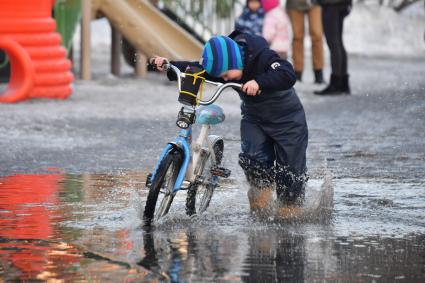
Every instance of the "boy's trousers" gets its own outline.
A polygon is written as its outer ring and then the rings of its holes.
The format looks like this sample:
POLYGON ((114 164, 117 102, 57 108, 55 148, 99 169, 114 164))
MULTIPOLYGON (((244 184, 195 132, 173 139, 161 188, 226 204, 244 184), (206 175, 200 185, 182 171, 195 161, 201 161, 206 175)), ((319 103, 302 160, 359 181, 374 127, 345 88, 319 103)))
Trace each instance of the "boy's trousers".
POLYGON ((308 141, 308 130, 304 110, 302 105, 294 89, 271 93, 262 93, 263 97, 270 96, 263 101, 257 102, 243 101, 241 107, 242 114, 241 127, 241 147, 242 151, 239 162, 249 182, 253 185, 259 187, 270 187, 275 181, 278 195, 286 198, 288 193, 295 194, 295 197, 303 193, 306 176, 306 152, 308 141))

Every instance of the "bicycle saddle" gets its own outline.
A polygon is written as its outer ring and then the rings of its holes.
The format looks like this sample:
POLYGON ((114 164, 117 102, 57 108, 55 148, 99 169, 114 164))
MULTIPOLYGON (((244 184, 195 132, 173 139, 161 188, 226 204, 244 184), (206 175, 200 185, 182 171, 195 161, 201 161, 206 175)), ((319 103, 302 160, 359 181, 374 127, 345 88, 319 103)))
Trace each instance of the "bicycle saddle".
POLYGON ((212 104, 212 105, 205 106, 201 106, 201 107, 197 109, 196 119, 196 123, 201 124, 206 124, 213 125, 218 124, 224 121, 225 119, 225 115, 221 107, 217 105, 212 104))

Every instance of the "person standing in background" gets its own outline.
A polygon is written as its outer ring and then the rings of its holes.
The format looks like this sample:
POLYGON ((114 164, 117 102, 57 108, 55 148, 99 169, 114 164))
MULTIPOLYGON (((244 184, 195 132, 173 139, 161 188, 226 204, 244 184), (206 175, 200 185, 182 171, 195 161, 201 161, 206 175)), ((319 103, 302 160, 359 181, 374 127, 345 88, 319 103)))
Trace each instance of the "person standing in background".
POLYGON ((262 0, 261 2, 265 13, 263 29, 263 37, 266 39, 270 46, 270 49, 274 50, 283 59, 287 59, 288 55, 289 48, 291 40, 291 27, 290 22, 286 13, 282 7, 280 7, 280 0, 262 0))
POLYGON ((293 29, 293 35, 294 35, 292 47, 293 63, 298 82, 302 80, 302 74, 304 66, 304 29, 305 15, 308 19, 309 31, 312 43, 312 55, 315 80, 314 82, 319 84, 324 83, 323 76, 324 55, 323 54, 323 32, 321 16, 321 7, 314 2, 316 0, 288 0, 286 5, 293 29))
POLYGON ((352 5, 352 0, 318 0, 320 5, 322 6, 322 18, 324 31, 327 43, 330 51, 331 63, 331 69, 332 71, 329 85, 324 89, 320 91, 313 92, 318 95, 331 95, 350 94, 349 80, 347 60, 347 54, 343 42, 343 22, 346 16, 350 13, 352 5))
POLYGON ((246 5, 242 13, 239 17, 235 22, 235 29, 242 32, 257 35, 262 35, 264 17, 265 13, 261 5, 261 0, 247 0, 246 5))

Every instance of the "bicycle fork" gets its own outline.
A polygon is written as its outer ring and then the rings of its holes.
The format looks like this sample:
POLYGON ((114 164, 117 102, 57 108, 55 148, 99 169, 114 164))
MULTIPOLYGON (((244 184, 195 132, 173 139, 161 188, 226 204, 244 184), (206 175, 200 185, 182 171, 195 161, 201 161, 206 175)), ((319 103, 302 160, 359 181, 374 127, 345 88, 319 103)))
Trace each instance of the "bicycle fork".
POLYGON ((214 148, 216 144, 220 142, 223 143, 222 138, 218 136, 209 134, 211 126, 205 123, 201 128, 200 134, 191 147, 189 142, 191 133, 191 129, 183 130, 174 142, 168 143, 161 153, 158 163, 149 180, 153 180, 160 164, 161 160, 172 150, 177 148, 183 153, 183 162, 172 191, 173 194, 180 190, 185 180, 192 184, 197 181, 196 178, 203 173, 205 160, 211 155, 212 166, 211 171, 213 175, 226 178, 230 176, 230 170, 218 166, 221 160, 217 155, 214 148), (203 147, 206 139, 207 140, 208 150, 203 147), (192 154, 191 156, 191 148, 192 146, 192 154))

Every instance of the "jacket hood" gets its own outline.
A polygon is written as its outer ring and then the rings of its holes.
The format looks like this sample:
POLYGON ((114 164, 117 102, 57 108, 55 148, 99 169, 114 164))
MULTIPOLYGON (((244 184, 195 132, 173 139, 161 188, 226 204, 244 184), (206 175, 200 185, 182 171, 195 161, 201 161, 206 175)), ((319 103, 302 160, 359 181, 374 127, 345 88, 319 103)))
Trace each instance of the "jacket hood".
POLYGON ((242 46, 244 53, 244 69, 249 70, 254 62, 256 57, 263 51, 268 48, 268 44, 266 40, 262 37, 253 35, 236 30, 228 36, 242 46))

